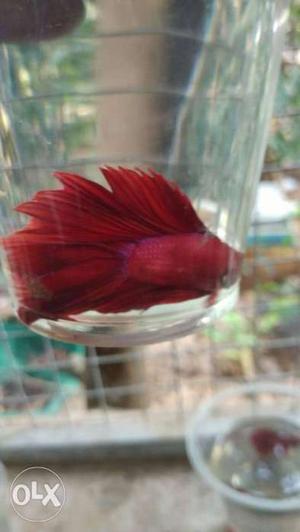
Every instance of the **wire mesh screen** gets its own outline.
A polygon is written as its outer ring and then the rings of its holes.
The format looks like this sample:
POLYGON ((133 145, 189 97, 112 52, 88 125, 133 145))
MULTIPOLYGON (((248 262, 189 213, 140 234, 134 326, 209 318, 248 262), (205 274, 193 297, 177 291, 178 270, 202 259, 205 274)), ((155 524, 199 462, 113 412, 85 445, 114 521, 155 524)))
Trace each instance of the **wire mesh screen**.
POLYGON ((249 236, 239 303, 235 310, 192 335, 179 340, 131 349, 116 349, 86 348, 51 340, 38 336, 18 323, 12 315, 6 291, 2 289, 1 303, 0 354, 1 375, 0 384, 0 420, 3 437, 1 444, 2 452, 12 456, 17 448, 21 456, 27 450, 77 447, 81 451, 93 443, 133 446, 137 443, 155 442, 162 447, 165 441, 179 441, 183 435, 185 421, 193 409, 210 394, 234 381, 242 381, 265 376, 275 379, 298 379, 300 371, 300 229, 299 206, 300 202, 299 127, 300 76, 299 71, 300 18, 299 9, 295 3, 292 9, 288 46, 283 55, 282 73, 279 84, 275 114, 271 126, 271 135, 255 212, 249 236))

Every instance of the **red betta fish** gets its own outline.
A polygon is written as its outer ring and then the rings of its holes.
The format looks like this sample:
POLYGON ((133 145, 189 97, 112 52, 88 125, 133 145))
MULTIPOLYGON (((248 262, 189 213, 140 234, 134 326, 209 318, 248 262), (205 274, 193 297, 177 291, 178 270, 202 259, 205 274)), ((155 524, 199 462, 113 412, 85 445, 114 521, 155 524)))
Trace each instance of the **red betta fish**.
POLYGON ((19 306, 18 315, 27 325, 42 317, 56 320, 60 318, 75 319, 74 315, 91 310, 106 313, 116 313, 129 311, 133 309, 146 309, 154 305, 179 302, 203 296, 215 297, 220 287, 229 286, 237 280, 242 255, 212 234, 198 217, 188 198, 178 186, 152 170, 146 173, 141 170, 105 167, 101 171, 111 189, 75 174, 59 172, 54 174, 63 185, 62 189, 40 191, 30 200, 20 204, 16 210, 32 217, 25 227, 2 239, 19 306))
POLYGON ((300 438, 294 435, 283 434, 274 430, 267 428, 262 428, 254 431, 251 435, 251 442, 257 453, 263 456, 266 456, 274 452, 274 449, 279 446, 285 453, 291 448, 296 447, 300 445, 300 438))

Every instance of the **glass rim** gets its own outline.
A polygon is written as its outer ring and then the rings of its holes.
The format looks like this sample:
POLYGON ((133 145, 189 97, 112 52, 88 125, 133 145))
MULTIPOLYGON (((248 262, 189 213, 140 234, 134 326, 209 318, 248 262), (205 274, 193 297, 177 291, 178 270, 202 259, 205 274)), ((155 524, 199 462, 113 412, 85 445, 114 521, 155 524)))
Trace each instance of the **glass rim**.
MULTIPOLYGON (((256 497, 252 495, 239 492, 220 480, 214 475, 209 467, 197 442, 198 427, 201 426, 201 422, 208 418, 213 408, 225 400, 236 395, 253 394, 267 392, 294 397, 300 399, 300 388, 297 389, 293 384, 288 384, 272 383, 268 381, 260 381, 258 382, 242 384, 233 386, 226 390, 216 394, 203 403, 196 412, 187 426, 185 442, 187 455, 193 467, 212 488, 220 495, 237 506, 241 506, 250 509, 276 513, 300 511, 300 495, 288 497, 283 500, 271 499, 264 497, 256 497)), ((298 420, 293 419, 294 422, 298 420)))

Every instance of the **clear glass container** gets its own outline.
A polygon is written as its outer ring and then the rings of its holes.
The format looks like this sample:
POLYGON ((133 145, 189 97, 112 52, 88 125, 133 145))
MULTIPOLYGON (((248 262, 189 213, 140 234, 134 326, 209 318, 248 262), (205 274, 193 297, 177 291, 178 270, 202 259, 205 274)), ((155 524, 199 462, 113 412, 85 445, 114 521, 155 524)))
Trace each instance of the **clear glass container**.
POLYGON ((2 253, 16 311, 21 320, 37 332, 68 341, 101 346, 121 346, 152 342, 187 334, 204 321, 232 306, 237 296, 240 267, 253 199, 261 169, 278 73, 288 10, 288 0, 123 0, 59 0, 32 2, 12 1, 0 8, 0 18, 6 21, 0 29, 0 66, 1 204, 2 253), (66 188, 52 175, 54 171, 72 174, 60 178, 66 188))

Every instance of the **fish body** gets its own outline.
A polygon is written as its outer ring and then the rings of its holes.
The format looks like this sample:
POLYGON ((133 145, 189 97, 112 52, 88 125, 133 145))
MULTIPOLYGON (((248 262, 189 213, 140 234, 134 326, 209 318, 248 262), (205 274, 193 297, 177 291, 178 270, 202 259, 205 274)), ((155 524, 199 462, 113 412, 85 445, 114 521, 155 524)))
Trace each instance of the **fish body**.
POLYGON ((39 191, 32 199, 17 206, 16 210, 31 217, 26 226, 2 239, 17 299, 19 303, 18 315, 28 325, 40 317, 54 319, 64 318, 73 319, 75 315, 90 310, 106 313, 115 313, 146 309, 158 304, 174 303, 204 296, 215 296, 220 288, 233 284, 238 278, 242 255, 210 232, 198 216, 188 198, 179 187, 154 171, 146 173, 140 170, 106 167, 101 169, 110 189, 106 187, 75 174, 56 172, 56 176, 63 185, 63 189, 39 191))
POLYGON ((290 448, 298 447, 300 444, 300 438, 294 435, 282 434, 279 432, 266 428, 262 428, 254 431, 251 435, 251 442, 256 451, 261 455, 264 456, 268 455, 274 452, 275 449, 279 447, 284 451, 284 453, 288 452, 290 448))
POLYGON ((159 286, 179 287, 199 291, 199 295, 210 293, 218 288, 221 280, 224 262, 229 262, 229 248, 216 237, 208 233, 205 235, 197 233, 163 236, 145 239, 135 245, 130 254, 128 261, 128 275, 136 281, 155 284, 159 286))

